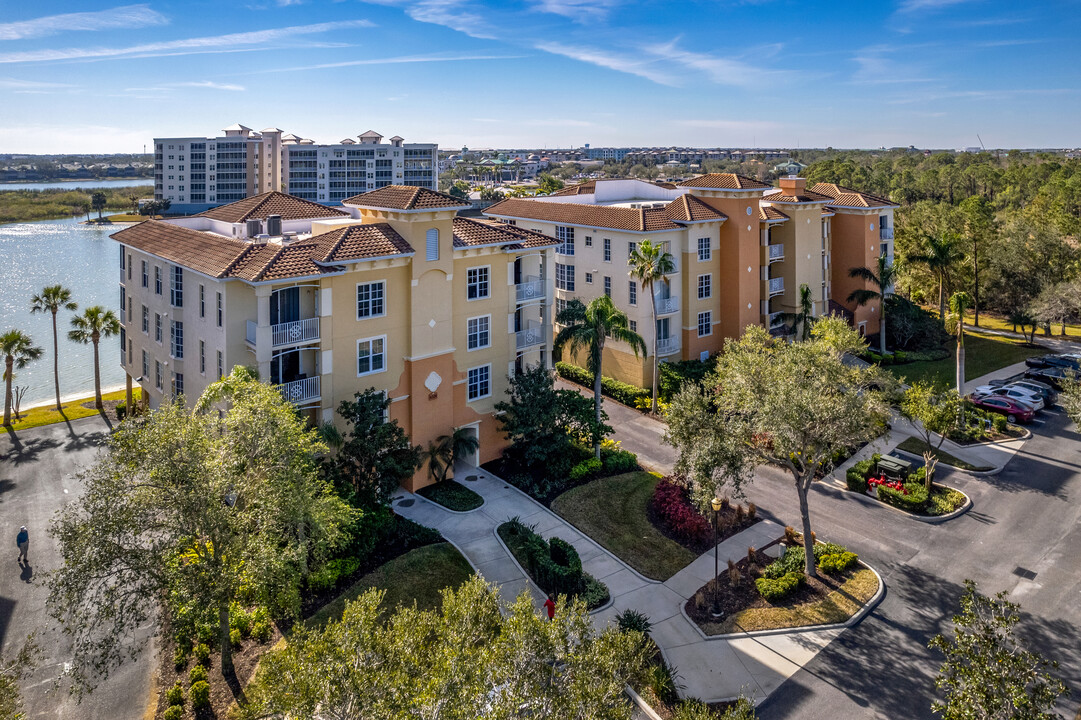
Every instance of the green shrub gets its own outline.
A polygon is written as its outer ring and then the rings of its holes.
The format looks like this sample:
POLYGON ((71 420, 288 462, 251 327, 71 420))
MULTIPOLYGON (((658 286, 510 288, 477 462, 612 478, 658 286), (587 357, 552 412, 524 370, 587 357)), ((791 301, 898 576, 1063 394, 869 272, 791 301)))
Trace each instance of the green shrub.
POLYGON ((210 653, 210 649, 208 645, 204 643, 199 643, 193 650, 194 655, 198 663, 205 666, 209 665, 210 653))
POLYGON ((178 647, 174 655, 174 666, 178 672, 187 666, 189 653, 183 647, 178 647))
POLYGON ((694 699, 686 699, 679 703, 672 715, 673 720, 718 720, 718 715, 708 705, 700 700, 694 699))
POLYGON ((193 708, 198 709, 209 706, 209 684, 205 681, 199 681, 191 686, 189 694, 193 708))
POLYGON ((714 355, 706 361, 694 360, 686 360, 674 362, 664 362, 659 364, 658 395, 661 400, 670 401, 685 385, 699 383, 703 380, 708 373, 716 367, 716 356, 714 355))
POLYGON ((182 720, 184 712, 182 707, 178 706, 170 706, 163 712, 163 720, 182 720))
POLYGON ((872 351, 868 351, 865 356, 868 362, 879 364, 881 364, 883 360, 883 356, 877 353, 872 351))
POLYGON ((242 635, 239 629, 235 629, 230 631, 229 637, 231 646, 235 649, 241 648, 242 642, 242 635))
POLYGON ((648 667, 646 680, 650 690, 657 699, 666 704, 670 704, 678 700, 678 683, 672 671, 663 660, 658 663, 648 667))
POLYGON ((607 586, 588 573, 583 573, 582 588, 577 597, 584 602, 589 609, 596 609, 606 604, 610 599, 610 594, 607 586))
POLYGON ((907 362, 907 353, 900 350, 896 350, 893 357, 895 364, 899 364, 907 362))
POLYGON ((850 552, 843 552, 823 555, 818 562, 818 568, 826 573, 831 574, 843 572, 853 565, 857 560, 857 554, 850 552))
POLYGON ((936 485, 932 489, 932 493, 926 509, 927 514, 933 516, 939 516, 946 515, 953 512, 961 507, 965 504, 966 500, 965 496, 959 491, 943 486, 936 485))
POLYGON ((581 559, 572 545, 560 538, 545 539, 515 517, 499 526, 498 533, 518 561, 541 589, 551 595, 563 594, 581 597, 592 610, 607 602, 609 596, 607 587, 582 571, 581 559))
POLYGON ((116 416, 118 421, 123 421, 126 416, 126 401, 122 401, 117 404, 115 410, 116 416))
POLYGON ((219 629, 216 624, 206 623, 201 623, 197 628, 196 635, 198 642, 207 645, 214 643, 218 637, 219 629))
POLYGON ((608 475, 620 474, 633 471, 638 469, 638 464, 637 455, 632 452, 624 450, 612 450, 602 447, 601 456, 604 473, 608 475))
POLYGON ((638 610, 629 608, 619 613, 616 617, 617 625, 621 631, 629 631, 634 630, 647 635, 653 626, 646 615, 638 610))
POLYGON ((1008 421, 1006 416, 998 414, 995 414, 992 419, 994 429, 1000 433, 1004 433, 1008 426, 1008 421))
MULTIPOLYGON (((632 408, 640 398, 652 398, 651 391, 603 376, 601 380, 602 386, 602 393, 632 408)), ((593 387, 594 377, 585 369, 562 361, 556 363, 557 372, 564 378, 588 387, 593 387)))
POLYGON ((193 685, 196 683, 201 681, 206 682, 208 679, 208 673, 207 668, 201 665, 194 665, 189 672, 189 685, 193 685))
POLYGON ((876 492, 878 500, 912 513, 923 513, 928 501, 928 494, 922 481, 905 483, 903 487, 907 494, 882 485, 877 486, 876 492))
POLYGON ((575 465, 571 470, 569 474, 569 479, 575 483, 581 483, 598 474, 603 469, 603 464, 601 460, 594 457, 575 465))
POLYGON ((250 634, 252 622, 252 614, 242 607, 239 603, 233 602, 230 608, 230 630, 239 630, 243 638, 247 638, 250 634))
POLYGON ((781 557, 775 560, 765 568, 763 575, 768 579, 779 579, 789 573, 794 572, 802 573, 805 565, 805 553, 803 547, 792 546, 786 549, 781 557))
POLYGON ((325 592, 335 587, 340 581, 349 577, 361 566, 361 557, 352 556, 335 558, 328 561, 317 570, 309 574, 308 579, 309 588, 314 592, 325 592))
POLYGON ((817 562, 821 561, 821 558, 827 555, 847 552, 847 550, 844 546, 829 542, 825 543, 820 543, 815 544, 813 553, 817 562))
POLYGON ((174 685, 167 690, 166 695, 166 701, 168 706, 182 706, 184 701, 183 688, 178 680, 174 685))
POLYGON ((270 622, 267 620, 258 620, 253 623, 251 635, 257 642, 264 643, 271 639, 273 632, 270 622))
POLYGON ((862 493, 865 493, 868 487, 867 481, 861 472, 858 471, 856 467, 850 467, 846 473, 846 483, 849 490, 862 493))
POLYGON ((799 588, 804 581, 804 573, 792 571, 776 579, 765 577, 758 578, 755 582, 756 587, 761 596, 768 601, 773 602, 780 600, 789 595, 799 588))

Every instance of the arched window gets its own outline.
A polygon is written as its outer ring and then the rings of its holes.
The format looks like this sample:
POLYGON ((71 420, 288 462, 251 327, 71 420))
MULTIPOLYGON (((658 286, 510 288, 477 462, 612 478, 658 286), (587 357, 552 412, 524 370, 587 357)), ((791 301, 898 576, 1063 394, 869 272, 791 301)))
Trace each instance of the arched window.
POLYGON ((426 257, 427 261, 437 261, 439 258, 439 230, 435 228, 427 230, 426 237, 426 257))

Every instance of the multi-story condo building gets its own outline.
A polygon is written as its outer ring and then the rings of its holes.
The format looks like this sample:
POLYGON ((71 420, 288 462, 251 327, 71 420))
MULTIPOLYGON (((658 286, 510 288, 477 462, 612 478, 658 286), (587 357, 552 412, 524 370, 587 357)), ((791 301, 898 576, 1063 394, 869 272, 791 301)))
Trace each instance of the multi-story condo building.
MULTIPOLYGON (((182 218, 146 221, 113 234, 121 247, 122 361, 130 384, 139 383, 151 407, 181 395, 192 399, 238 364, 253 366, 314 422, 340 421, 333 412, 340 402, 369 387, 385 392, 391 400, 389 413, 420 446, 459 427, 471 428, 481 442, 474 463, 497 458, 506 444, 493 413, 511 375, 529 365, 551 363, 552 237, 489 220, 456 217, 469 204, 424 188, 394 185, 344 199, 341 208, 332 208, 274 191, 182 218)), ((410 487, 426 484, 426 475, 419 470, 410 487)))
MULTIPOLYGON (((725 337, 738 337, 749 324, 762 324, 778 333, 785 332, 780 313, 798 311, 800 285, 810 288, 815 315, 826 314, 831 306, 847 314, 866 335, 878 332, 878 303, 856 309, 846 298, 859 283, 847 277, 850 267, 874 265, 875 247, 882 247, 875 227, 892 227, 892 203, 848 189, 821 185, 807 191, 804 178, 785 177, 778 188, 732 173, 704 175, 675 185, 634 180, 596 180, 533 199, 507 199, 485 210, 486 215, 556 238, 555 289, 556 313, 574 296, 587 301, 604 293, 629 314, 632 326, 652 349, 655 335, 659 360, 702 359, 722 349, 725 337), (663 245, 674 258, 676 270, 654 290, 658 320, 653 324, 651 299, 628 273, 629 250, 646 238, 663 245), (871 230, 861 230, 869 214, 871 230)), ((636 358, 628 349, 615 344, 606 349, 606 373, 643 387, 651 384, 652 363, 648 357, 636 358)))
POLYGON ((269 191, 283 191, 298 197, 326 204, 338 204, 347 197, 394 184, 438 189, 437 145, 430 143, 405 143, 403 138, 394 135, 386 144, 379 132, 367 131, 355 140, 347 138, 335 144, 319 144, 273 127, 257 132, 238 123, 224 130, 222 137, 155 138, 155 199, 170 199, 172 212, 193 213, 269 191))

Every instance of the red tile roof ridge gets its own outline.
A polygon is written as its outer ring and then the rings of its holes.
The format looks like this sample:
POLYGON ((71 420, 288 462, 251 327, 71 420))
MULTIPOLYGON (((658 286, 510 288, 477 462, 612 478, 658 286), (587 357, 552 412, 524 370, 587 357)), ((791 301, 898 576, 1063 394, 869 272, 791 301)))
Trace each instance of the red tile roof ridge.
POLYGON ((348 212, 278 191, 269 191, 197 213, 194 217, 205 217, 231 223, 240 223, 253 218, 265 219, 269 215, 280 215, 283 220, 343 216, 349 216, 348 212))

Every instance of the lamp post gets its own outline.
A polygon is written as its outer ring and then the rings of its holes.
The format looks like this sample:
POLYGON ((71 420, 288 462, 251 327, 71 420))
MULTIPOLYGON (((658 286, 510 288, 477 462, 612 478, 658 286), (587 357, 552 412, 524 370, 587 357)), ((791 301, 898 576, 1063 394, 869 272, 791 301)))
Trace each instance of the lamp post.
POLYGON ((721 502, 716 496, 711 500, 711 504, 714 514, 713 518, 714 534, 715 564, 715 577, 712 598, 712 609, 711 614, 716 619, 722 618, 723 614, 720 609, 718 600, 719 580, 719 515, 721 508, 721 502))

